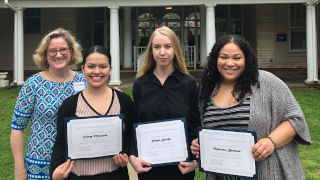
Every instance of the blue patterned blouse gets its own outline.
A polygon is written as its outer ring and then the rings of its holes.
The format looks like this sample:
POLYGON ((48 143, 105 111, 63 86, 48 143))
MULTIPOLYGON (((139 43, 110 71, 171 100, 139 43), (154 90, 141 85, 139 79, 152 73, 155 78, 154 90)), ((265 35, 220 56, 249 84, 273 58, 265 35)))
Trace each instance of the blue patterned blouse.
POLYGON ((47 80, 38 73, 27 79, 20 91, 15 107, 12 121, 11 128, 17 130, 21 130, 25 129, 30 119, 31 124, 30 133, 26 150, 25 164, 28 175, 28 179, 50 179, 49 174, 49 170, 52 150, 57 133, 56 128, 56 121, 58 108, 66 98, 82 90, 86 87, 86 83, 84 75, 76 72, 74 77, 71 81, 63 83, 58 83, 47 80))

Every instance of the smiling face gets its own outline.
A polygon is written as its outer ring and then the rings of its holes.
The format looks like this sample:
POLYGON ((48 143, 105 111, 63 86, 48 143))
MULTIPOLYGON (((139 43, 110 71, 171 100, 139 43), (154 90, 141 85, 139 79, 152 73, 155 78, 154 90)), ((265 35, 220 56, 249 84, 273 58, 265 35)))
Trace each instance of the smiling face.
POLYGON ((67 42, 64 38, 60 37, 58 37, 50 40, 47 51, 46 56, 47 56, 47 60, 49 65, 49 70, 50 68, 57 69, 63 69, 68 68, 68 66, 70 62, 71 57, 71 53, 67 42), (55 52, 56 50, 56 53, 52 53, 55 52))
POLYGON ((152 41, 152 54, 154 59, 156 63, 156 67, 161 68, 167 67, 168 68, 173 68, 174 51, 173 48, 172 44, 169 38, 165 35, 158 33, 160 34, 155 35, 152 41))
POLYGON ((109 79, 110 73, 112 69, 111 65, 110 65, 108 57, 106 55, 95 52, 87 56, 84 66, 82 68, 83 74, 84 74, 89 86, 96 88, 98 88, 106 85, 107 80, 109 79))
POLYGON ((240 50, 239 46, 233 43, 229 43, 225 45, 224 45, 222 49, 220 51, 218 57, 217 64, 217 68, 226 83, 227 82, 236 83, 238 79, 243 72, 245 67, 245 56, 241 49, 240 50))

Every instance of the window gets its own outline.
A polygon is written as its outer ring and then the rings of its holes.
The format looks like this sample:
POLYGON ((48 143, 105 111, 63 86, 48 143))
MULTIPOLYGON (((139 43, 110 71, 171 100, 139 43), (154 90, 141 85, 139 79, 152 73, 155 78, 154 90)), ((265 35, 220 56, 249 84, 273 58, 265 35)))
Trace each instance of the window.
POLYGON ((110 38, 109 36, 110 32, 110 28, 106 28, 106 27, 110 27, 109 23, 110 19, 109 13, 110 14, 109 8, 105 8, 101 7, 103 8, 92 8, 92 15, 93 21, 92 25, 93 31, 92 37, 93 35, 92 44, 93 45, 101 45, 106 47, 107 48, 109 47, 110 43, 110 38))
POLYGON ((238 5, 217 5, 215 9, 216 25, 216 36, 219 37, 228 34, 236 34, 240 35, 242 34, 241 30, 242 20, 241 22, 242 12, 242 6, 238 5))
POLYGON ((168 13, 164 15, 162 19, 168 19, 175 20, 179 20, 180 18, 178 14, 174 13, 168 13))
POLYGON ((192 46, 196 45, 196 35, 197 37, 199 42, 200 35, 199 37, 200 32, 200 28, 197 27, 200 27, 200 13, 198 12, 192 12, 185 18, 184 25, 184 33, 185 31, 184 37, 184 41, 185 45, 192 46), (196 32, 197 31, 199 32, 196 32))
POLYGON ((295 51, 304 51, 306 48, 306 7, 302 4, 291 4, 290 7, 290 50, 295 51))
POLYGON ((40 9, 38 8, 31 8, 24 10, 24 31, 26 34, 37 33, 41 33, 41 29, 40 14, 40 9))

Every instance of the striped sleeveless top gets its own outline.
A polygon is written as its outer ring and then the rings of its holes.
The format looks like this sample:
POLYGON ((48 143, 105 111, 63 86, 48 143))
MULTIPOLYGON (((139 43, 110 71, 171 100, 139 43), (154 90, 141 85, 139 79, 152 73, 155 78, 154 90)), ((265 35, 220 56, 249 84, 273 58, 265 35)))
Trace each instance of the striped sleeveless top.
POLYGON ((218 106, 211 100, 205 110, 203 118, 203 125, 206 127, 224 128, 227 129, 236 129, 247 130, 248 126, 248 123, 250 115, 250 96, 247 96, 244 100, 240 102, 240 103, 230 107, 220 107, 218 106))
MULTIPOLYGON (((203 125, 206 127, 210 127, 228 129, 232 129, 247 130, 250 114, 250 96, 247 96, 245 99, 238 104, 230 107, 225 107, 227 108, 217 106, 212 100, 209 102, 207 107, 205 110, 203 120, 203 125)), ((242 180, 239 178, 224 176, 216 176, 216 180, 242 180)))
MULTIPOLYGON (((73 169, 71 171, 78 176, 90 176, 104 173, 109 172, 111 172, 119 168, 114 162, 112 157, 105 157, 103 158, 92 159, 80 160, 76 160, 74 163, 73 169)), ((97 116, 101 115, 92 108, 88 103, 81 92, 81 93, 78 97, 77 107, 75 115, 79 117, 93 116, 97 116)), ((120 114, 120 103, 118 99, 117 94, 112 89, 112 98, 110 106, 106 114, 107 115, 116 115, 120 114)))

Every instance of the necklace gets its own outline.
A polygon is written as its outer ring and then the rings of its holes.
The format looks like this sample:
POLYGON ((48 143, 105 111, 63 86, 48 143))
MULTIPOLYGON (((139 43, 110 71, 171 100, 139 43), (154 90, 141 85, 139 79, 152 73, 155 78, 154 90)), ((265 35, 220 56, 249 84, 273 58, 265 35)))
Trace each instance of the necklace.
MULTIPOLYGON (((63 89, 65 85, 64 83, 68 76, 68 74, 64 79, 63 77, 62 81, 58 81, 54 76, 50 75, 52 74, 48 71, 50 70, 46 71, 47 75, 57 83, 58 83, 58 87, 61 89, 63 89)), ((69 70, 68 73, 69 75, 69 70)))

